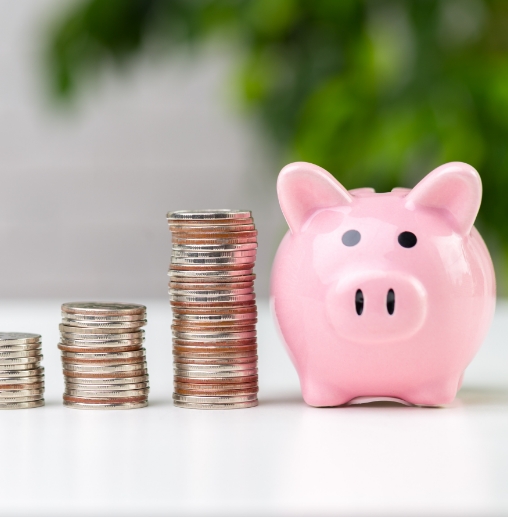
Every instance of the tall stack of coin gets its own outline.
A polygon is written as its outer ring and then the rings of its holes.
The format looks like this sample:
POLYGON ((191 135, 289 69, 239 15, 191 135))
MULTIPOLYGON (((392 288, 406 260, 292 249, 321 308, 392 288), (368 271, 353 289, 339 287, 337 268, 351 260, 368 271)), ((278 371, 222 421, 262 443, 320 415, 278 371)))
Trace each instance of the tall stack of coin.
POLYGON ((79 409, 132 409, 144 407, 148 404, 148 376, 143 345, 144 335, 142 328, 146 323, 146 307, 142 305, 121 303, 77 302, 62 304, 61 341, 58 346, 61 351, 65 384, 64 405, 79 409))
POLYGON ((44 405, 44 369, 41 365, 43 357, 41 351, 41 336, 37 334, 10 332, 0 333, 0 409, 20 409, 40 407, 44 405))
POLYGON ((173 244, 170 271, 169 292, 173 315, 174 392, 173 399, 177 407, 204 409, 230 409, 256 406, 258 389, 256 328, 257 312, 253 285, 255 277, 253 269, 255 263, 257 246, 257 234, 250 211, 229 210, 171 211, 167 216, 173 244))

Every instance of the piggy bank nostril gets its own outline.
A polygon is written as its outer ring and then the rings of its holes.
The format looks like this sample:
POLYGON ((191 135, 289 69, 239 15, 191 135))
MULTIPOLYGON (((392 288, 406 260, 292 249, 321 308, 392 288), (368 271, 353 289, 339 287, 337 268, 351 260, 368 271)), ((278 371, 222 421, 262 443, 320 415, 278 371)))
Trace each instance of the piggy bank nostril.
POLYGON ((363 293, 359 288, 356 292, 355 297, 355 301, 356 311, 359 316, 363 313, 364 305, 364 300, 363 293))
POLYGON ((395 294, 393 289, 389 289, 388 293, 387 294, 387 299, 386 303, 388 314, 393 315, 395 307, 395 294))

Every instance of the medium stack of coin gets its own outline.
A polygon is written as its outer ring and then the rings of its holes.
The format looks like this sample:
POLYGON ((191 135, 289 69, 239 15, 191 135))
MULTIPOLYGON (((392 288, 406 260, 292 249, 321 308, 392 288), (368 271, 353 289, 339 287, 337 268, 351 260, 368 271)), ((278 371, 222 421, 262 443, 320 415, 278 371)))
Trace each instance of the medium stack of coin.
POLYGON ((146 323, 146 307, 138 304, 87 302, 76 302, 62 304, 61 341, 58 346, 61 351, 65 386, 63 398, 65 406, 80 409, 133 409, 147 406, 149 389, 147 368, 145 356, 143 327, 146 323))
POLYGON ((255 278, 253 268, 255 263, 257 246, 257 233, 250 211, 228 210, 173 211, 167 214, 169 227, 172 233, 172 256, 169 274, 169 292, 173 315, 174 404, 179 407, 201 409, 230 409, 252 407, 258 405, 257 347, 256 334, 257 312, 253 283, 255 278))
POLYGON ((44 405, 44 369, 41 365, 43 357, 41 351, 41 336, 37 334, 12 332, 0 333, 0 409, 22 409, 39 407, 44 405))

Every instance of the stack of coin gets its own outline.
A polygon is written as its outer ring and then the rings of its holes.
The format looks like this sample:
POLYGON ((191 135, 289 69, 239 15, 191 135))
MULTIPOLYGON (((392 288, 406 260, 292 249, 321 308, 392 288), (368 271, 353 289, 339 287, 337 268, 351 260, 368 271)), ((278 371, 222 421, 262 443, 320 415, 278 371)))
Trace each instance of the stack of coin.
POLYGON ((167 214, 169 227, 172 232, 172 256, 169 274, 169 292, 173 315, 174 390, 173 398, 175 406, 199 409, 230 409, 256 406, 258 389, 256 328, 257 314, 253 284, 255 277, 253 271, 257 247, 257 234, 250 211, 228 210, 173 211, 167 214))
POLYGON ((44 405, 44 369, 41 365, 43 357, 41 351, 41 336, 37 334, 10 332, 0 334, 0 409, 20 409, 40 407, 44 405))
POLYGON ((147 406, 149 389, 147 369, 143 345, 144 335, 142 328, 146 323, 146 307, 142 305, 121 303, 75 302, 62 304, 61 341, 58 346, 62 353, 62 360, 65 385, 65 391, 63 397, 65 406, 80 409, 133 409, 147 406))

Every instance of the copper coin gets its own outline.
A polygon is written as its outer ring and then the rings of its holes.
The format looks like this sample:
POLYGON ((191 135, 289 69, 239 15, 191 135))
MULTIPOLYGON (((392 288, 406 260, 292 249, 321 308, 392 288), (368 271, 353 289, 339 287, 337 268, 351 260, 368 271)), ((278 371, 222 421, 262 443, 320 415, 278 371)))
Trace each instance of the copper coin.
POLYGON ((199 341, 191 339, 178 338, 174 337, 173 342, 174 345, 194 346, 211 347, 216 347, 220 348, 224 347, 229 348, 235 347, 239 347, 251 345, 257 345, 257 339, 255 338, 238 339, 230 340, 222 340, 218 339, 214 340, 205 340, 199 341))
MULTIPOLYGON (((170 289, 180 290, 201 291, 215 291, 220 290, 229 289, 229 286, 223 284, 225 283, 206 283, 204 282, 200 283, 180 282, 170 281, 168 285, 170 289)), ((254 289, 254 281, 248 281, 246 282, 237 282, 231 283, 234 289, 254 289)))
POLYGON ((185 376, 180 376, 174 375, 174 381, 178 383, 191 384, 196 385, 207 384, 222 385, 237 384, 258 383, 258 375, 232 377, 226 378, 192 378, 185 376))
POLYGON ((257 380, 253 382, 241 382, 230 384, 230 383, 225 386, 223 383, 198 383, 180 382, 174 381, 174 390, 186 390, 190 391, 194 390, 211 391, 219 391, 223 390, 227 391, 238 390, 258 390, 258 385, 257 380))
POLYGON ((181 322, 182 323, 214 323, 219 324, 223 323, 227 324, 230 323, 251 324, 252 320, 257 321, 257 310, 254 306, 249 312, 235 313, 221 314, 214 311, 208 313, 206 312, 201 312, 197 314, 192 314, 173 312, 173 320, 177 323, 181 322))
POLYGON ((180 352, 173 350, 173 355, 176 360, 206 360, 215 361, 228 360, 249 358, 253 357, 257 357, 257 352, 256 350, 241 352, 224 353, 213 351, 208 353, 194 352, 180 352))
POLYGON ((137 402, 141 402, 146 400, 147 396, 141 396, 125 397, 115 398, 111 397, 101 399, 97 398, 85 398, 73 396, 65 395, 64 393, 63 397, 64 401, 71 402, 83 403, 88 404, 97 404, 106 403, 111 404, 118 403, 137 402))
POLYGON ((208 333, 240 333, 242 334, 256 331, 256 325, 216 325, 214 324, 188 325, 172 324, 171 329, 175 332, 182 332, 191 333, 196 332, 197 334, 208 333))
POLYGON ((198 389, 194 389, 174 388, 174 392, 181 395, 200 396, 232 396, 253 395, 257 394, 259 390, 258 390, 257 386, 250 389, 233 389, 229 388, 223 389, 202 389, 202 386, 198 389))
POLYGON ((98 353, 114 353, 134 351, 140 350, 143 346, 143 342, 139 340, 139 344, 135 344, 128 346, 106 347, 99 346, 95 347, 71 346, 60 343, 58 344, 58 348, 63 351, 67 352, 80 353, 87 353, 91 352, 98 353))
POLYGON ((188 357, 187 356, 198 354, 199 356, 218 357, 225 356, 223 357, 232 356, 241 356, 240 354, 257 354, 257 346, 255 345, 238 347, 236 346, 225 347, 205 346, 185 346, 173 345, 173 353, 188 357))
POLYGON ((200 357, 192 358, 187 358, 176 355, 174 355, 174 364, 203 365, 219 365, 223 366, 239 364, 251 364, 256 362, 258 358, 257 354, 244 357, 228 358, 204 358, 200 357))
POLYGON ((38 378, 37 382, 25 383, 3 384, 0 385, 0 392, 14 390, 39 390, 39 389, 43 390, 45 386, 45 382, 38 378))
POLYGON ((178 314, 186 316, 195 315, 224 315, 228 314, 257 313, 257 307, 255 303, 248 303, 250 304, 245 304, 233 306, 229 304, 226 306, 222 306, 210 305, 201 307, 191 305, 186 307, 181 304, 173 306, 172 309, 173 314, 178 314))

